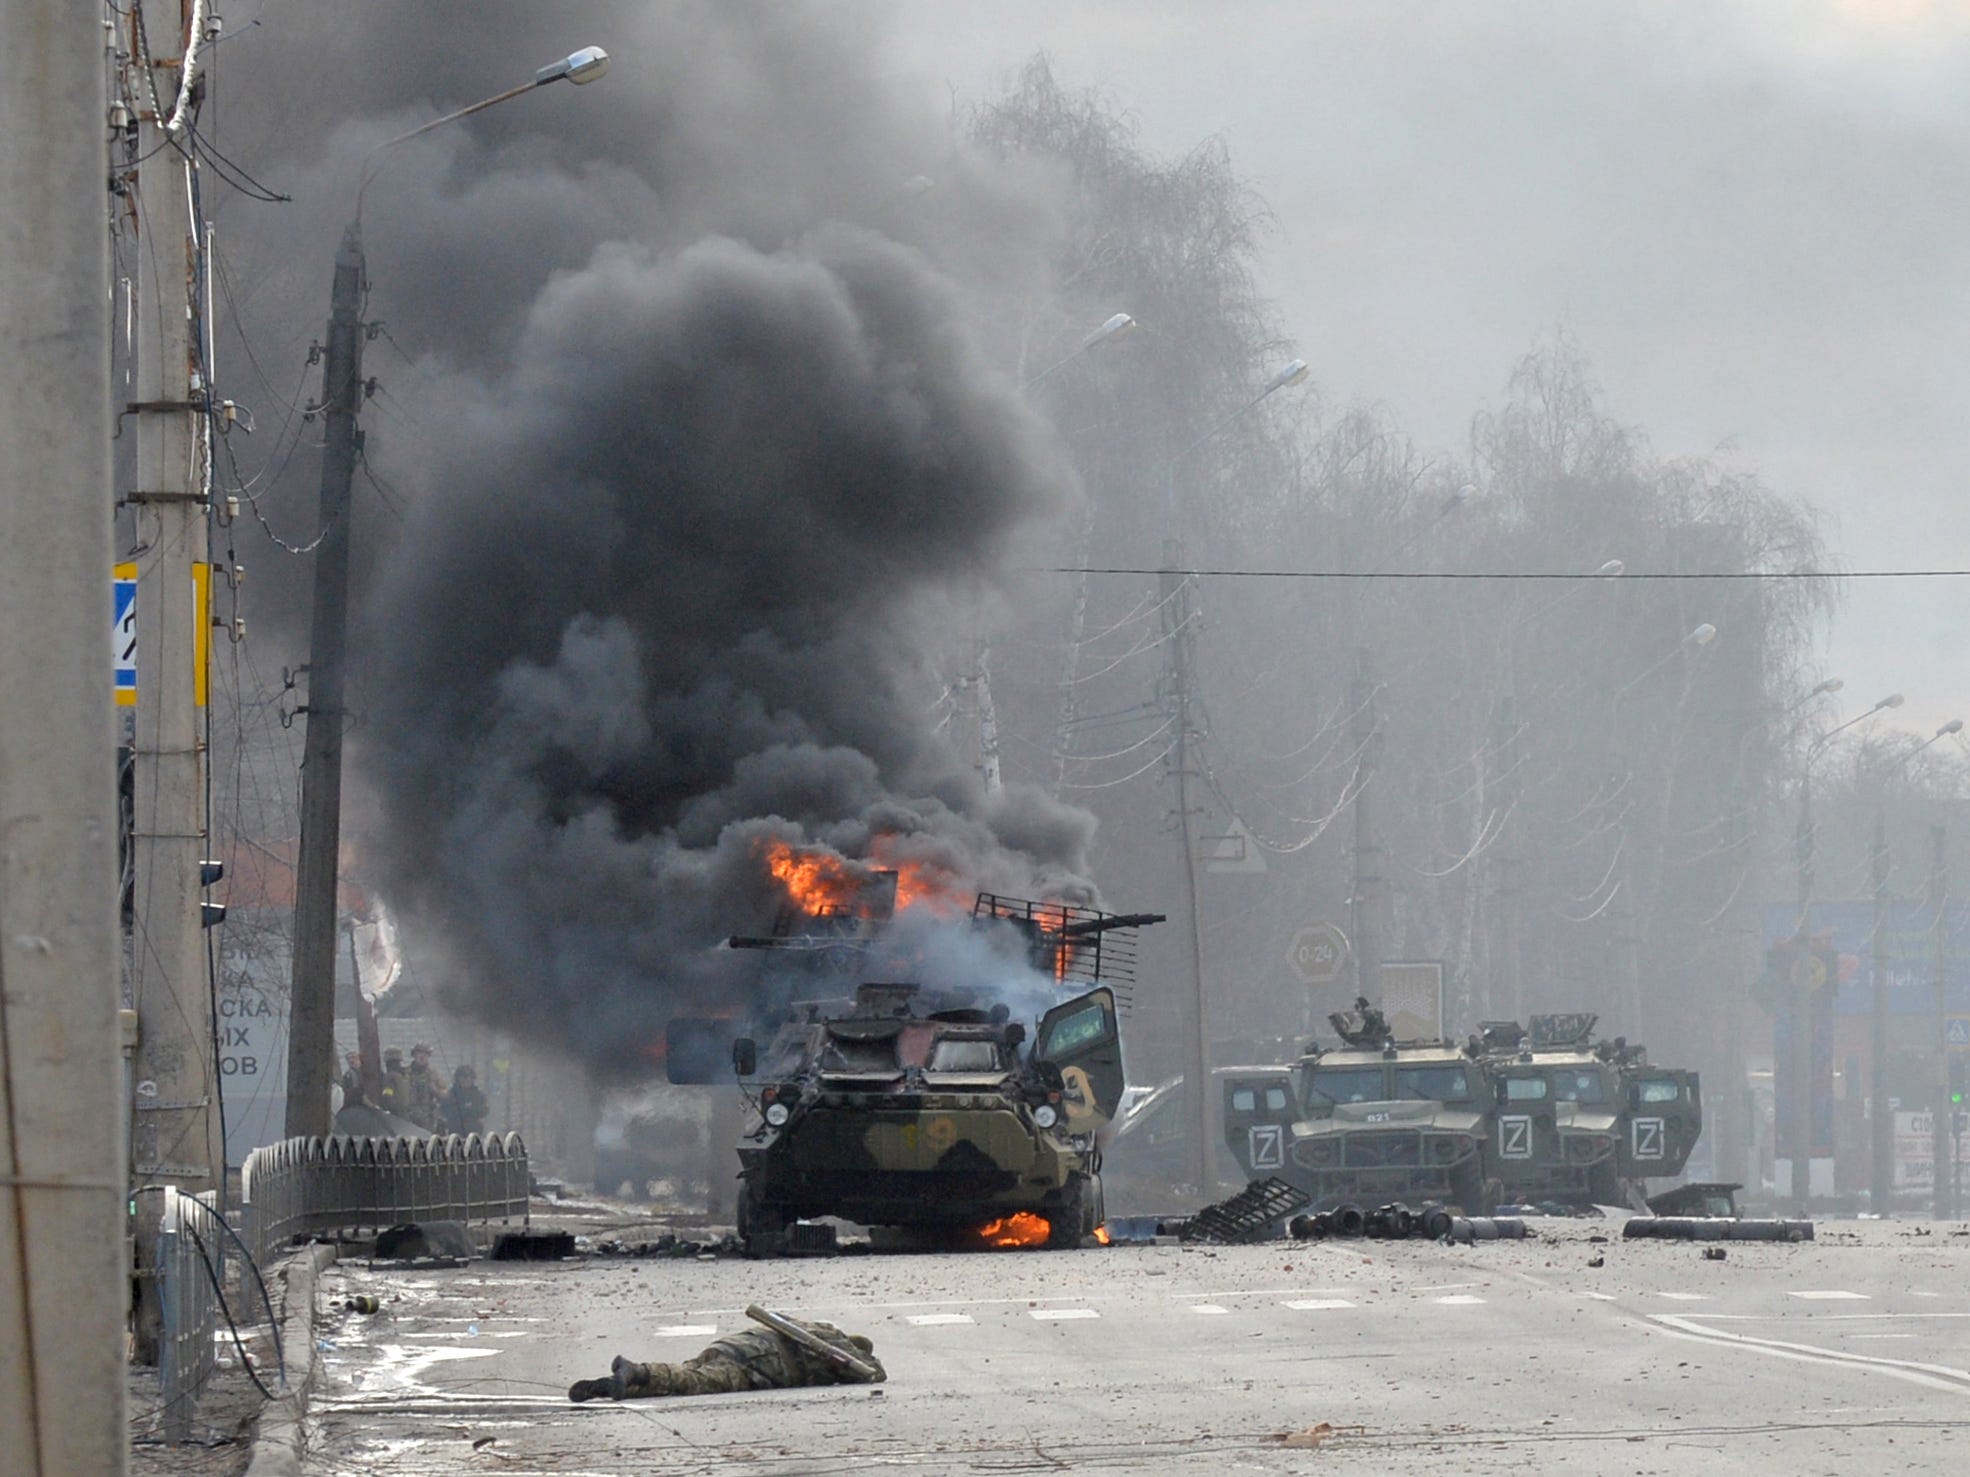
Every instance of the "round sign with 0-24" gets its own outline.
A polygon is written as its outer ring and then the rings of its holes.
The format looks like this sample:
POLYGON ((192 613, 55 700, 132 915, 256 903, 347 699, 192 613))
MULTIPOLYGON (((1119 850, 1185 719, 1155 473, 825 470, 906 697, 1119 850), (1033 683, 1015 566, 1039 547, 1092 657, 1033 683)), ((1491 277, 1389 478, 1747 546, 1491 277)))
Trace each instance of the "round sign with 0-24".
POLYGON ((1808 996, 1816 993, 1826 985, 1828 976, 1825 963, 1816 953, 1805 953, 1795 960, 1791 968, 1792 983, 1797 991, 1808 996))
POLYGON ((1341 978, 1349 959, 1350 945, 1344 933, 1335 924, 1324 922, 1299 929, 1292 938, 1287 959, 1298 976, 1310 988, 1331 985, 1341 978))

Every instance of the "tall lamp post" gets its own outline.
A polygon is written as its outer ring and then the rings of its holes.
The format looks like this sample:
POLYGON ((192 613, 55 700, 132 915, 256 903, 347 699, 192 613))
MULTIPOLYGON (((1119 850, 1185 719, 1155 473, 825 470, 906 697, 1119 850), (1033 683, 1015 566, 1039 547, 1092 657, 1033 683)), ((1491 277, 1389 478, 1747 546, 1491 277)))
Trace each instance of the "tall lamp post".
POLYGON ((585 84, 605 74, 609 58, 602 49, 589 46, 539 70, 532 80, 427 123, 380 144, 365 160, 358 187, 355 213, 336 256, 319 413, 326 421, 320 500, 321 538, 316 551, 293 946, 285 1130, 288 1137, 328 1134, 333 1053, 334 975, 349 559, 351 486, 362 443, 357 421, 363 397, 361 307, 367 275, 360 228, 364 192, 379 170, 382 154, 409 140, 556 81, 585 84))
POLYGON ((1194 671, 1196 614, 1191 601, 1192 578, 1181 571, 1182 545, 1174 533, 1177 482, 1184 460, 1274 393, 1307 380, 1311 367, 1296 357, 1273 374, 1258 393, 1180 450, 1173 460, 1166 486, 1166 509, 1172 529, 1164 548, 1163 605, 1170 644, 1170 680, 1175 732, 1170 773, 1175 784, 1178 827, 1182 848, 1189 972, 1186 988, 1189 1099, 1192 1124, 1191 1169, 1200 1196, 1212 1198, 1216 1106, 1213 1102, 1206 993, 1203 967, 1191 788, 1196 764, 1194 671))
POLYGON ((1886 783, 1906 775, 1908 763, 1938 740, 1963 731, 1964 721, 1955 718, 1939 727, 1931 737, 1905 750, 1880 767, 1884 771, 1882 792, 1878 794, 1871 857, 1873 892, 1873 939, 1870 975, 1870 1206, 1876 1215, 1887 1215, 1892 1200, 1894 1143, 1893 1118, 1886 1086, 1888 1055, 1888 959, 1887 954, 1889 853, 1886 826, 1886 783))
POLYGON ((1866 710, 1822 733, 1808 747, 1801 771, 1800 809, 1796 845, 1798 876, 1798 920, 1793 971, 1786 1013, 1790 1023, 1786 1098, 1790 1108, 1786 1134, 1790 1173, 1790 1197, 1793 1214, 1803 1217, 1807 1212, 1810 1190, 1810 1158, 1812 1143, 1812 1041, 1814 1026, 1813 996, 1830 982, 1816 977, 1815 959, 1811 951, 1811 910, 1815 880, 1816 841, 1811 812, 1812 767, 1820 752, 1838 734, 1904 703, 1904 695, 1895 691, 1866 710))

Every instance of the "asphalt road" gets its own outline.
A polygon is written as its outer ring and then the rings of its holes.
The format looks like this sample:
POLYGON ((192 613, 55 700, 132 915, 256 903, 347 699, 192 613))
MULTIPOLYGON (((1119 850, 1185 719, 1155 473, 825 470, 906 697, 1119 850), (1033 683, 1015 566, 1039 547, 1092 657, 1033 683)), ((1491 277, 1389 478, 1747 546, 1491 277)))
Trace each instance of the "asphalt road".
POLYGON ((1731 1473, 1961 1472, 1970 1417, 1970 1231, 1902 1224, 1824 1225, 1815 1245, 1736 1244, 1716 1263, 1691 1244, 1587 1240, 1612 1228, 1567 1222, 1524 1244, 1343 1243, 874 1256, 774 1262, 595 1259, 408 1273, 345 1263, 324 1278, 325 1306, 362 1291, 387 1299, 382 1315, 325 1314, 324 1374, 305 1469, 312 1474, 937 1473, 1731 1473), (751 1301, 871 1334, 890 1374, 888 1384, 570 1407, 565 1385, 607 1371, 612 1354, 678 1361, 739 1326, 751 1301), (1315 1450, 1283 1446, 1278 1438, 1326 1421, 1335 1429, 1315 1450))

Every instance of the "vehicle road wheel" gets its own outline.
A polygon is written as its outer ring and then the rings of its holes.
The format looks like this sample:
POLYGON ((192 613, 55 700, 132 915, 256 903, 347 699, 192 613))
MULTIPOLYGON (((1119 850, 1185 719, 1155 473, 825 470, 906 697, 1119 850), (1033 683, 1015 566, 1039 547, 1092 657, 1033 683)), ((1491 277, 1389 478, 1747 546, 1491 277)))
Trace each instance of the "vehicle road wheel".
POLYGON ((1487 1198, 1496 1181, 1485 1181, 1475 1155, 1472 1159, 1453 1170, 1449 1184, 1450 1198, 1461 1212, 1468 1216, 1489 1215, 1497 1202, 1496 1197, 1487 1198))
POLYGON ((747 1180, 740 1195, 736 1214, 737 1234, 747 1256, 757 1258, 779 1256, 785 1249, 785 1221, 780 1215, 762 1206, 752 1183, 747 1180))
POLYGON ((1089 1230, 1088 1216, 1090 1208, 1087 1177, 1075 1176, 1069 1180, 1059 1206, 1048 1213, 1050 1229, 1047 1245, 1053 1248, 1077 1248, 1089 1230))

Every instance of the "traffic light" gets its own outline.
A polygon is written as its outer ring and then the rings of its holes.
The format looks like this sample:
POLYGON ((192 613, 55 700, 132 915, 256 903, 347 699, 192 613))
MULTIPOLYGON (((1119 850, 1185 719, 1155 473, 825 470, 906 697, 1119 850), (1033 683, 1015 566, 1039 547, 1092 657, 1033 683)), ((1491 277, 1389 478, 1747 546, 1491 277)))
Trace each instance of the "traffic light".
POLYGON ((1966 1099, 1966 1092, 1970 1092, 1970 1061, 1960 1057, 1953 1057, 1949 1065, 1949 1075, 1950 1101, 1954 1107, 1961 1108, 1966 1099))

